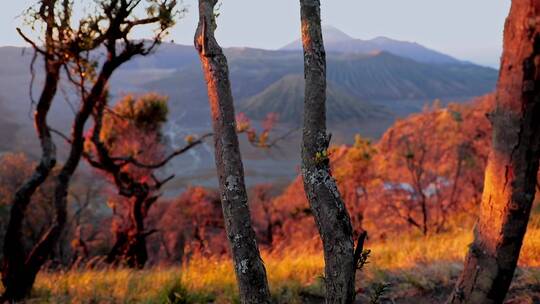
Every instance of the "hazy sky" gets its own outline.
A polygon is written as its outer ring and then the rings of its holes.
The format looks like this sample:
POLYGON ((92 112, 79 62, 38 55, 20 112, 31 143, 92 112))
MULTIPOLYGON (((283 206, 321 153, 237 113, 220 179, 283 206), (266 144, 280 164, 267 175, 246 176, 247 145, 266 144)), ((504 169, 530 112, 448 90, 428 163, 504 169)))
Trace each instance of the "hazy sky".
MULTIPOLYGON (((367 39, 379 36, 385 36, 400 40, 413 41, 464 60, 468 60, 481 64, 497 67, 501 51, 504 20, 509 10, 510 0, 348 0, 322 0, 322 12, 323 24, 332 25, 357 38, 367 39)), ((221 14, 218 20, 218 38, 223 46, 245 46, 270 49, 276 49, 299 37, 299 0, 222 0, 221 14)), ((16 18, 28 6, 37 0, 4 0, 0 16, 0 45, 25 45, 15 32, 15 27, 21 25, 21 20, 16 18)), ((196 0, 184 0, 184 5, 189 9, 184 19, 178 22, 170 37, 177 43, 191 44, 197 19, 196 0)))

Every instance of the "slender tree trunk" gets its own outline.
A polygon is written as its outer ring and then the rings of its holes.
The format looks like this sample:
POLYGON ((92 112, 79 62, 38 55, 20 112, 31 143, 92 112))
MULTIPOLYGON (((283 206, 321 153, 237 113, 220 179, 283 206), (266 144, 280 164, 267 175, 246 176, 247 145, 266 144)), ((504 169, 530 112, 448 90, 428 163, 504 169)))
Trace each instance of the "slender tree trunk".
POLYGON ((355 296, 355 278, 356 266, 354 260, 354 247, 350 217, 336 185, 335 181, 331 175, 327 153, 330 137, 326 132, 326 64, 325 52, 322 37, 319 0, 300 0, 301 8, 302 39, 304 51, 305 87, 304 121, 302 151, 302 172, 305 191, 316 221, 323 242, 325 263, 326 303, 353 303, 355 296))
POLYGON ((33 280, 29 274, 26 263, 26 254, 23 247, 22 238, 22 228, 25 212, 31 200, 32 196, 40 185, 44 183, 56 163, 56 151, 47 122, 47 116, 58 86, 60 64, 52 63, 46 61, 46 77, 44 87, 40 97, 34 117, 35 126, 39 137, 42 151, 41 161, 30 178, 21 186, 15 194, 12 204, 10 217, 4 242, 4 257, 2 273, 2 280, 5 290, 2 299, 13 301, 21 300, 29 293, 32 286, 33 280))
POLYGON ((199 23, 195 38, 195 46, 199 53, 207 84, 214 132, 215 158, 219 181, 226 232, 231 246, 236 275, 239 286, 241 303, 270 303, 270 297, 265 268, 261 259, 251 221, 243 170, 236 130, 235 115, 227 62, 226 58, 214 37, 215 23, 214 10, 217 0, 199 0, 199 23))
POLYGON ((502 303, 511 283, 526 230, 535 193, 539 163, 540 135, 540 2, 536 0, 513 0, 511 10, 505 26, 504 49, 498 85, 495 110, 489 115, 493 126, 493 140, 485 176, 484 190, 479 219, 474 232, 474 239, 465 262, 464 270, 457 283, 456 289, 450 298, 448 303, 502 303))

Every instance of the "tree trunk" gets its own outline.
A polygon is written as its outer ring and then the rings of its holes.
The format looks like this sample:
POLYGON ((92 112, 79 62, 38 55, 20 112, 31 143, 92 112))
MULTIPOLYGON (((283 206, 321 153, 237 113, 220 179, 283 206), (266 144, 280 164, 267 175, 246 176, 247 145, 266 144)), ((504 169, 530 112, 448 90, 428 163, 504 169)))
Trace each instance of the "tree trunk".
POLYGON ((148 255, 146 245, 146 238, 149 234, 144 229, 144 220, 146 216, 146 212, 144 210, 145 203, 147 199, 155 199, 152 197, 148 198, 148 193, 134 198, 134 200, 130 202, 130 226, 128 229, 117 232, 115 243, 111 250, 107 256, 107 263, 119 265, 124 265, 130 268, 135 268, 142 269, 148 259, 148 255))
POLYGON ((474 232, 474 239, 465 262, 464 270, 457 283, 456 289, 449 299, 449 303, 502 303, 509 288, 517 263, 535 194, 535 188, 539 163, 540 137, 540 61, 540 3, 536 0, 514 0, 505 27, 503 55, 496 98, 496 107, 489 117, 493 125, 493 140, 485 176, 484 190, 479 219, 474 232))
POLYGON ((15 194, 12 203, 10 217, 4 242, 4 257, 2 273, 2 280, 5 289, 2 299, 13 301, 17 301, 22 299, 29 294, 34 280, 29 277, 26 262, 26 254, 23 247, 22 238, 22 226, 25 212, 31 200, 31 198, 39 186, 44 183, 56 163, 56 151, 47 122, 47 116, 54 97, 56 93, 59 80, 59 76, 60 64, 46 62, 46 77, 44 87, 40 97, 34 117, 35 126, 41 143, 42 154, 40 162, 32 175, 18 190, 15 194))
POLYGON ((270 297, 265 268, 261 259, 251 221, 243 170, 236 130, 235 115, 227 62, 226 58, 214 37, 215 23, 214 10, 217 0, 199 0, 199 23, 195 38, 195 46, 199 53, 207 84, 214 132, 215 158, 219 182, 226 232, 231 246, 234 265, 240 292, 240 299, 242 303, 270 303, 270 297))
POLYGON ((324 249, 325 269, 326 303, 353 303, 355 296, 355 278, 356 266, 354 260, 354 247, 350 217, 336 185, 335 181, 331 175, 327 153, 330 137, 326 132, 326 63, 325 52, 322 37, 319 0, 300 0, 301 6, 302 41, 304 50, 305 90, 304 118, 302 152, 302 172, 305 191, 316 221, 322 240, 324 249))
POLYGON ((136 197, 134 202, 131 207, 131 219, 133 223, 133 228, 128 234, 128 247, 125 256, 125 260, 130 268, 143 268, 148 258, 146 243, 146 238, 144 224, 145 215, 143 209, 144 204, 148 196, 148 193, 140 197, 136 197))
POLYGON ((143 232, 138 232, 133 228, 130 229, 116 232, 116 237, 115 244, 107 255, 106 262, 113 265, 124 265, 130 268, 139 269, 143 269, 148 257, 146 245, 146 236, 143 232))

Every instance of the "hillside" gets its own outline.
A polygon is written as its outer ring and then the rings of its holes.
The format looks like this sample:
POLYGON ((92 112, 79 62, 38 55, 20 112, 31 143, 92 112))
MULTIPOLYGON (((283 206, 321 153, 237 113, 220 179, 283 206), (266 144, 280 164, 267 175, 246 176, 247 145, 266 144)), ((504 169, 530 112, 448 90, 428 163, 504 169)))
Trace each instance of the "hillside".
POLYGON ((417 62, 413 60, 391 54, 387 52, 380 52, 369 55, 353 54, 344 54, 337 56, 330 56, 328 64, 328 79, 344 87, 348 93, 358 96, 365 100, 427 100, 438 98, 444 99, 477 96, 492 91, 496 81, 497 73, 492 69, 471 65, 453 64, 436 65, 417 62))
MULTIPOLYGON (((304 94, 305 86, 303 75, 297 74, 291 74, 285 76, 242 104, 239 108, 239 112, 245 112, 250 118, 262 120, 266 117, 267 113, 280 113, 279 121, 289 123, 299 126, 302 122, 304 101, 304 94)), ((358 98, 348 94, 340 87, 329 81, 327 91, 327 118, 329 123, 334 124, 338 124, 341 122, 354 119, 366 121, 375 121, 379 119, 390 119, 392 116, 384 107, 378 106, 362 101, 358 98)))

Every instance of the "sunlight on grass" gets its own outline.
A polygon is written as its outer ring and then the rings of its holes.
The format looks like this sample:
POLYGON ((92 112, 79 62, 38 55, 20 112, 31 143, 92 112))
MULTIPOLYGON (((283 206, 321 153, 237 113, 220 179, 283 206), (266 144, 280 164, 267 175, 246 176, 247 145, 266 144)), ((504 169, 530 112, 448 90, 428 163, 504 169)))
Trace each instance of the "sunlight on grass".
MULTIPOLYGON (((195 257, 185 267, 159 268, 137 271, 123 269, 61 272, 42 272, 38 276, 33 295, 33 303, 204 303, 211 301, 215 303, 237 303, 238 299, 232 262, 226 258, 211 258, 195 257)), ((397 238, 391 238, 375 243, 368 243, 367 247, 372 250, 369 261, 359 278, 359 285, 366 286, 386 281, 399 281, 401 285, 426 290, 442 285, 450 285, 452 280, 460 271, 461 263, 472 237, 471 229, 456 229, 452 231, 426 237, 416 234, 411 234, 397 238)), ((277 303, 298 303, 299 295, 302 291, 321 288, 320 279, 324 265, 321 253, 299 248, 279 252, 263 252, 264 259, 273 296, 277 303)), ((540 281, 540 276, 536 270, 529 270, 540 265, 540 216, 534 216, 530 224, 521 255, 520 264, 525 268, 519 271, 524 276, 523 282, 540 281)))
POLYGON ((61 272, 41 273, 38 277, 35 288, 35 296, 44 299, 48 299, 52 302, 71 303, 88 303, 96 301, 99 303, 115 303, 119 302, 130 303, 166 303, 168 288, 172 288, 179 280, 180 271, 176 268, 169 269, 156 269, 140 271, 120 270, 84 271, 85 272, 73 271, 65 273, 61 272))

